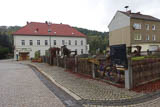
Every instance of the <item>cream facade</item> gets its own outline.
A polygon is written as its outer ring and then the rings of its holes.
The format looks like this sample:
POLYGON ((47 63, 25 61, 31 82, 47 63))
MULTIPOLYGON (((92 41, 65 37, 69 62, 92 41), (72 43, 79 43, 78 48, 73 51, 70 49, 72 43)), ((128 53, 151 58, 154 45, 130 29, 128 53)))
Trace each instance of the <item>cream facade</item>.
POLYGON ((108 27, 109 27, 109 45, 126 44, 126 46, 142 46, 142 51, 146 51, 149 49, 150 51, 154 51, 159 49, 160 47, 160 20, 151 20, 151 17, 149 16, 143 15, 139 13, 130 13, 118 11, 112 20, 108 27), (144 18, 143 20, 143 17, 147 17, 146 19, 144 18), (134 15, 134 16, 133 18, 132 15, 134 15), (135 17, 136 16, 137 14, 137 17, 135 17))

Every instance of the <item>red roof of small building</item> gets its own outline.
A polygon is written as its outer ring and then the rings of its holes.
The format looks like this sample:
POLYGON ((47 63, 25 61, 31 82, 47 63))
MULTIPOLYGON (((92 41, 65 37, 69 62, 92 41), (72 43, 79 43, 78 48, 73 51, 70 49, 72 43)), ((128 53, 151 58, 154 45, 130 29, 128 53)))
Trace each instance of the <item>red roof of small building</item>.
POLYGON ((25 26, 13 33, 13 35, 29 35, 27 36, 31 35, 44 36, 50 35, 55 36, 65 36, 80 37, 85 37, 87 36, 83 34, 74 28, 68 25, 64 24, 58 24, 42 23, 36 22, 33 22, 29 23, 25 26))

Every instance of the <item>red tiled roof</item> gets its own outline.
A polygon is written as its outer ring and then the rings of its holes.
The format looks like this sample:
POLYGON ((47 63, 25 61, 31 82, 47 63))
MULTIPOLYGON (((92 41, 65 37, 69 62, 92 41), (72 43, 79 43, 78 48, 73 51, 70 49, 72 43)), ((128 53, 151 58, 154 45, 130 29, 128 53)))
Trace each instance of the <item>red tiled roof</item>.
POLYGON ((80 37, 86 37, 86 35, 85 35, 68 25, 62 24, 52 24, 44 23, 33 22, 29 23, 25 26, 13 33, 13 35, 38 35, 42 36, 45 35, 60 36, 65 36, 80 37), (47 31, 50 30, 50 32, 47 31))
POLYGON ((154 21, 160 21, 160 19, 153 17, 153 16, 141 14, 140 12, 136 13, 132 13, 131 11, 126 12, 120 11, 118 11, 132 18, 137 19, 149 20, 154 21))

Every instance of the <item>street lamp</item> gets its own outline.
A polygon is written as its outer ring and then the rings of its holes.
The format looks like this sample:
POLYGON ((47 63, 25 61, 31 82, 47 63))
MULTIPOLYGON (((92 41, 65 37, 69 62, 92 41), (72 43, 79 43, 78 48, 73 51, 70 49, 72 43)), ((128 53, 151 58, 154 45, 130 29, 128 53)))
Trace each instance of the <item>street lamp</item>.
POLYGON ((50 36, 51 29, 48 29, 49 38, 50 44, 50 49, 51 47, 51 34, 50 36))
MULTIPOLYGON (((50 35, 51 29, 48 29, 49 38, 50 44, 50 48, 49 49, 51 49, 51 34, 50 35)), ((50 65, 51 63, 51 50, 50 50, 49 55, 50 53, 50 65)))

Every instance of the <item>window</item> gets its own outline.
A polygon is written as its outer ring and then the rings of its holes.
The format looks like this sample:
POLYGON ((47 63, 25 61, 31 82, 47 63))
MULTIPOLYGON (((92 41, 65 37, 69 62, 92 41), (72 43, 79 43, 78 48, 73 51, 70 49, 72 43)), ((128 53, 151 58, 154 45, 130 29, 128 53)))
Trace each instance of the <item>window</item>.
POLYGON ((83 45, 83 40, 81 40, 81 45, 83 45))
POLYGON ((56 40, 53 41, 54 45, 56 45, 56 40))
POLYGON ((147 42, 150 38, 149 35, 147 35, 146 38, 147 42))
POLYGON ((74 50, 77 51, 77 49, 74 50))
POLYGON ((25 45, 25 40, 22 40, 21 43, 23 45, 25 45))
POLYGON ((146 24, 146 30, 149 30, 149 24, 146 24))
POLYGON ((29 43, 31 45, 33 45, 33 40, 30 40, 29 43))
POLYGON ((142 38, 141 34, 135 34, 135 36, 134 40, 142 40, 142 38))
POLYGON ((77 45, 77 40, 75 40, 75 45, 77 45))
POLYGON ((152 30, 155 30, 156 29, 155 25, 152 25, 152 30))
POLYGON ((40 40, 37 40, 37 45, 40 45, 40 40))
POLYGON ((81 54, 83 54, 83 49, 81 49, 81 54))
POLYGON ((135 23, 133 25, 134 30, 135 29, 141 29, 141 24, 135 23))
POLYGON ((156 39, 156 35, 152 35, 152 40, 155 41, 156 39))
POLYGON ((48 40, 45 40, 45 45, 48 45, 48 40))
POLYGON ((71 45, 71 40, 69 40, 69 45, 71 45))
POLYGON ((65 41, 63 39, 62 41, 62 45, 65 45, 65 41))

